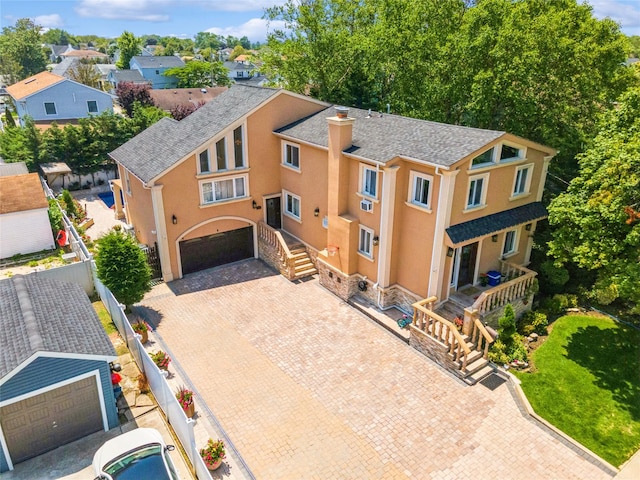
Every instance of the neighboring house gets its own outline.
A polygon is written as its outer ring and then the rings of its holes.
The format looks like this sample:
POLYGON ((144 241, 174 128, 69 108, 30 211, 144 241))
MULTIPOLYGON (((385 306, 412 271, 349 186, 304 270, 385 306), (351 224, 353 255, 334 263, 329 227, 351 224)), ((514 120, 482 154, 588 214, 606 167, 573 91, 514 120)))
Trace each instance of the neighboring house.
POLYGON ((252 78, 255 67, 254 65, 241 62, 233 61, 224 61, 223 66, 228 69, 228 77, 234 80, 244 80, 252 78))
POLYGON ((150 82, 144 78, 138 70, 111 70, 107 75, 107 82, 109 86, 110 91, 114 92, 118 85, 123 82, 128 82, 136 84, 149 84, 150 82))
POLYGON ((180 122, 164 118, 110 154, 119 165, 120 181, 113 186, 124 191, 127 222, 133 225, 139 242, 158 245, 164 279, 168 281, 196 271, 245 258, 260 257, 281 270, 289 279, 319 270, 321 284, 346 300, 358 293, 381 308, 396 306, 408 311, 415 302, 432 297, 430 305, 443 303, 471 286, 480 286, 486 273, 497 271, 496 284, 504 272, 506 282, 498 302, 491 292, 476 296, 482 304, 469 311, 469 321, 508 301, 523 299, 536 273, 527 271, 537 222, 547 216, 541 201, 549 162, 556 152, 550 148, 504 132, 456 126, 357 109, 340 109, 291 92, 237 84, 180 122), (275 233, 278 229, 298 240, 286 249, 275 233), (299 267, 306 254, 315 265, 299 267), (303 246, 293 254, 288 251, 303 246))
POLYGON ((60 56, 63 58, 92 59, 90 60, 108 61, 108 55, 95 50, 84 49, 80 50, 74 50, 72 49, 61 54, 60 56))
POLYGON ((177 77, 169 77, 162 74, 167 70, 173 68, 183 67, 185 64, 178 56, 154 56, 142 55, 133 57, 130 62, 130 69, 134 70, 138 70, 145 80, 151 83, 153 89, 175 88, 178 83, 177 77))
POLYGON ((230 57, 233 52, 233 48, 225 48, 218 51, 218 56, 221 62, 222 61, 227 61, 230 57))
POLYGON ((83 289, 79 284, 56 281, 35 274, 19 275, 0 281, 0 351, 0 439, 0 472, 13 470, 16 464, 98 431, 106 431, 119 425, 116 405, 111 382, 110 362, 117 360, 116 353, 83 289))
POLYGON ((109 81, 109 74, 117 69, 116 65, 112 64, 95 64, 94 67, 100 75, 99 83, 100 89, 106 92, 111 90, 111 85, 109 81))
POLYGON ((216 87, 212 88, 208 87, 203 89, 194 88, 190 88, 154 90, 150 90, 149 93, 156 106, 165 111, 169 112, 179 105, 192 105, 196 106, 207 103, 228 89, 225 87, 216 87))
MULTIPOLYGON (((53 250, 55 246, 48 215, 49 205, 37 173, 24 173, 8 176, 0 176, 0 258, 9 258, 18 254, 27 254, 44 250, 53 250)), ((3 165, 2 170, 9 169, 3 165)))
POLYGON ((28 169, 25 162, 17 162, 5 163, 0 156, 0 177, 11 176, 23 174, 29 174, 28 169))
POLYGON ((14 101, 21 125, 24 125, 25 117, 30 116, 38 124, 63 123, 67 121, 101 114, 105 111, 113 111, 113 105, 112 98, 109 94, 61 76, 48 72, 42 72, 8 87, 7 91, 14 101))
POLYGON ((50 52, 49 56, 50 62, 55 63, 59 62, 64 54, 74 49, 71 45, 49 45, 50 52))
POLYGON ((63 60, 59 63, 53 66, 51 73, 67 78, 72 79, 72 72, 80 62, 79 58, 69 57, 63 60))

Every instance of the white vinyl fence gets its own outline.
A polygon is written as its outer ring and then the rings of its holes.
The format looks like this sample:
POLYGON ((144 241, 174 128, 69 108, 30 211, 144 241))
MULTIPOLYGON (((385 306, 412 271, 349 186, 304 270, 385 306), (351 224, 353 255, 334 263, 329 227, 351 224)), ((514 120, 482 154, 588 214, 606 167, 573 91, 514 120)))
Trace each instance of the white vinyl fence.
POLYGON ((200 455, 195 441, 194 428, 194 422, 186 416, 173 391, 166 380, 167 373, 159 369, 144 349, 139 336, 133 330, 124 311, 124 306, 118 302, 108 288, 98 279, 94 268, 93 272, 95 287, 103 303, 109 312, 113 321, 121 336, 125 341, 138 367, 146 376, 149 385, 158 404, 164 413, 168 421, 172 426, 193 466, 198 480, 211 479, 210 473, 200 455))

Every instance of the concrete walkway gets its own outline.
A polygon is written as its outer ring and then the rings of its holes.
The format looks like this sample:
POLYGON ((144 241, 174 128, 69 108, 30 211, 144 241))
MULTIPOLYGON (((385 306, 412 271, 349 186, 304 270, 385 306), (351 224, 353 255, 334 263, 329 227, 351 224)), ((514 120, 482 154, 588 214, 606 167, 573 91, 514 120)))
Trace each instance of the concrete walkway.
POLYGON ((221 423, 257 478, 264 479, 460 479, 605 479, 613 476, 579 451, 523 415, 506 383, 492 390, 480 385, 467 387, 368 318, 322 288, 315 279, 292 284, 259 261, 250 260, 195 274, 154 288, 136 310, 157 326, 158 334, 221 423))

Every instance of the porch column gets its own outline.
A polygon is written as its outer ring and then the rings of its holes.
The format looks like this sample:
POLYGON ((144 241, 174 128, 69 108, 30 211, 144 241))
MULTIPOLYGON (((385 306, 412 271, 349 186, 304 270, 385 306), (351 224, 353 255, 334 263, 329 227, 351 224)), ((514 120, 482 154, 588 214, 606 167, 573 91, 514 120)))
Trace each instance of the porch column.
POLYGON ((396 180, 399 165, 383 169, 381 203, 381 216, 379 234, 378 269, 377 279, 380 287, 385 288, 389 286, 390 279, 393 227, 395 208, 396 180))
POLYGON ((440 185, 437 205, 434 209, 436 213, 436 219, 430 271, 429 282, 427 297, 435 296, 439 297, 439 289, 441 288, 444 277, 444 267, 446 259, 446 252, 444 240, 445 232, 446 227, 450 224, 451 212, 455 187, 455 180, 459 170, 450 171, 437 169, 436 173, 440 178, 440 185))
POLYGON ((125 218, 124 206, 122 198, 122 188, 120 180, 111 180, 112 191, 114 198, 114 202, 115 218, 119 220, 125 218))
POLYGON ((163 280, 166 282, 173 280, 173 275, 171 269, 168 240, 167 236, 166 225, 162 192, 163 185, 151 185, 151 194, 158 244, 158 248, 161 266, 163 280))

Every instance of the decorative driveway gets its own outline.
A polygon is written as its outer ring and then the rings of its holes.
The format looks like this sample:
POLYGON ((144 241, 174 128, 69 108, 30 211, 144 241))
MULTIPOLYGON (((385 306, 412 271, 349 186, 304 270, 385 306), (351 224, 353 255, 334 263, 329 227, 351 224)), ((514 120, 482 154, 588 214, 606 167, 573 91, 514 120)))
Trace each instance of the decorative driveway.
POLYGON ((186 278, 155 287, 137 309, 157 325, 157 332, 198 391, 202 401, 206 401, 258 479, 589 479, 612 478, 607 472, 522 413, 505 383, 493 391, 481 385, 468 387, 319 285, 318 280, 291 283, 258 260, 250 260, 186 276, 186 278))

